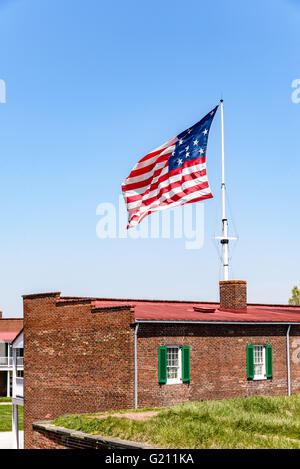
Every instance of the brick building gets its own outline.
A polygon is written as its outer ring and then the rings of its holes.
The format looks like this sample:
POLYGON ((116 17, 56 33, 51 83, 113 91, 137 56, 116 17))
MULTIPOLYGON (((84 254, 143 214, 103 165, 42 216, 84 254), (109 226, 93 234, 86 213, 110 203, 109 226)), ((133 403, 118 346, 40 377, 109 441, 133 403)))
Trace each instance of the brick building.
MULTIPOLYGON (((11 343, 15 336, 19 333, 23 326, 23 320, 15 318, 2 318, 2 312, 0 312, 0 396, 11 396, 12 378, 12 368, 13 370, 12 358, 11 343)), ((18 359, 20 370, 22 369, 23 365, 23 360, 22 356, 20 356, 18 359)), ((22 355, 22 351, 21 350, 19 355, 22 355)))
POLYGON ((62 297, 59 293, 40 294, 24 296, 24 348, 25 352, 24 409, 25 448, 33 447, 32 436, 32 422, 39 420, 51 419, 66 413, 98 412, 105 410, 170 405, 184 401, 227 398, 239 396, 288 394, 300 392, 300 307, 273 305, 246 305, 246 282, 238 281, 220 282, 220 304, 172 301, 120 300, 107 299, 62 297))

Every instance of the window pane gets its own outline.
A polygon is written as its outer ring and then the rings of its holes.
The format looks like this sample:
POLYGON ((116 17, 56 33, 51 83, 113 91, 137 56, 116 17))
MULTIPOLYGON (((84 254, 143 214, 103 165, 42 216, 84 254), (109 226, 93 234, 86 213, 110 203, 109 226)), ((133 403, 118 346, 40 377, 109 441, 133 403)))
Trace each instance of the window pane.
POLYGON ((264 351, 264 346, 260 346, 258 345, 254 347, 254 375, 257 376, 262 376, 265 374, 265 370, 264 351))
POLYGON ((176 379, 177 377, 177 371, 178 369, 173 367, 169 367, 167 371, 167 375, 168 379, 176 379))
POLYGON ((179 363, 178 359, 179 355, 179 351, 178 347, 168 347, 167 350, 167 378, 170 379, 177 379, 178 377, 178 371, 179 363))

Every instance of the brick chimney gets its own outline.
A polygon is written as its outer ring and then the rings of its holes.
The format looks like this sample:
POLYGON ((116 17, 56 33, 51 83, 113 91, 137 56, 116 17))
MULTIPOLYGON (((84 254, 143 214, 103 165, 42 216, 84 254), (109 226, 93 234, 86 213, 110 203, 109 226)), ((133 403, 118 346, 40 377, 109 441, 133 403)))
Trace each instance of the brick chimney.
POLYGON ((2 311, 0 311, 0 319, 2 319, 2 311))
POLYGON ((230 311, 238 313, 247 313, 247 282, 240 280, 232 280, 228 281, 219 281, 220 289, 220 310, 226 311, 230 311))

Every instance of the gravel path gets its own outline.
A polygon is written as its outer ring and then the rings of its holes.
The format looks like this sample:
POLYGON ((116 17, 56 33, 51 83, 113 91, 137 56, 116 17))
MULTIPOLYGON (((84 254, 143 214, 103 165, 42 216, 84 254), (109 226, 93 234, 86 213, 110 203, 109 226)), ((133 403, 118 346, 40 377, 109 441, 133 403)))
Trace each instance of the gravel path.
POLYGON ((160 411, 146 411, 144 412, 134 412, 120 413, 106 414, 97 416, 93 416, 93 418, 106 419, 104 418, 111 417, 126 418, 134 420, 143 421, 149 420, 153 417, 157 415, 160 411))

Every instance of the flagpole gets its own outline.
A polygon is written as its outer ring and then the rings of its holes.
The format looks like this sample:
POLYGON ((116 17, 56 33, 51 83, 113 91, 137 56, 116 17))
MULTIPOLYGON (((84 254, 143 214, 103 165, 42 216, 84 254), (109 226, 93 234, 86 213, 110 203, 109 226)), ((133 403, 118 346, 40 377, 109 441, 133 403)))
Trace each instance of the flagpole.
POLYGON ((223 99, 220 100, 221 108, 221 124, 222 146, 222 182, 221 186, 222 198, 222 237, 221 242, 223 250, 223 279, 226 281, 229 277, 229 268, 228 249, 228 245, 229 241, 228 236, 228 221, 226 215, 226 196, 225 173, 225 161, 224 138, 224 116, 223 103, 223 99))

